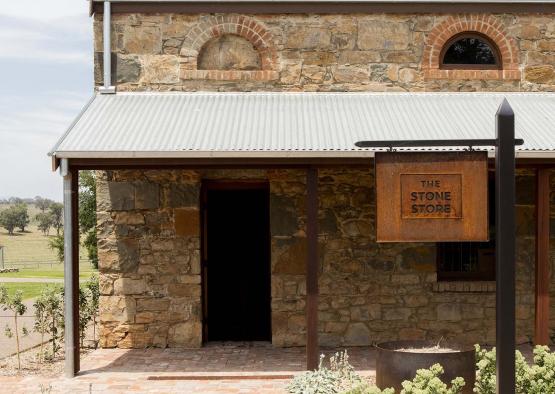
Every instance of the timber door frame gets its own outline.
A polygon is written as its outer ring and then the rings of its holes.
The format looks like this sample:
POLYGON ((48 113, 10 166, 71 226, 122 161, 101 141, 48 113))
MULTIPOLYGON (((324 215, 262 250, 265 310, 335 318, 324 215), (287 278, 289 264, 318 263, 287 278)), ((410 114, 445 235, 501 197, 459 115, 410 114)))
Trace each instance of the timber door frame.
MULTIPOLYGON (((200 244, 201 276, 201 281, 202 325, 202 340, 203 344, 209 341, 208 334, 208 282, 207 278, 208 256, 207 238, 208 238, 207 218, 208 204, 208 191, 213 190, 265 190, 269 191, 269 181, 257 179, 255 180, 202 180, 201 187, 200 212, 201 230, 200 244)), ((271 265, 271 248, 270 255, 267 263, 271 265)), ((270 230, 268 227, 268 235, 270 236, 270 230)), ((270 243, 272 238, 268 239, 270 243)))

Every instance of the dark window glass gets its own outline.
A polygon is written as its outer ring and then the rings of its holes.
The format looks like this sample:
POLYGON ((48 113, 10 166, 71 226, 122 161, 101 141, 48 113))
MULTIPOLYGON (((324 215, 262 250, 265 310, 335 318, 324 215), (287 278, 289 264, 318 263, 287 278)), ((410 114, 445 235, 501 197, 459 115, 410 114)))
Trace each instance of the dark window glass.
POLYGON ((446 242, 437 244, 437 266, 438 280, 443 281, 453 281, 476 280, 491 281, 495 280, 495 195, 494 188, 495 184, 493 175, 491 173, 488 185, 489 219, 489 231, 490 233, 489 242, 446 242))
POLYGON ((491 45, 484 40, 477 37, 465 37, 457 40, 450 44, 443 57, 443 64, 447 64, 488 65, 493 65, 497 64, 497 60, 491 45))

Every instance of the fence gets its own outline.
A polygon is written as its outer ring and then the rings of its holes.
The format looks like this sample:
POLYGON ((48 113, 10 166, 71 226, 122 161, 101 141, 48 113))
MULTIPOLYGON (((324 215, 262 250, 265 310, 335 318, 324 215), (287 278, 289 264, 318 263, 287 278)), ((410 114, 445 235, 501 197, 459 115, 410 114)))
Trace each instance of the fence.
MULTIPOLYGON (((30 261, 12 262, 2 262, 1 268, 4 269, 12 268, 27 269, 42 269, 42 268, 46 269, 63 268, 63 264, 56 260, 45 260, 47 261, 34 262, 30 261)), ((84 265, 90 264, 90 259, 80 259, 79 264, 84 265)))

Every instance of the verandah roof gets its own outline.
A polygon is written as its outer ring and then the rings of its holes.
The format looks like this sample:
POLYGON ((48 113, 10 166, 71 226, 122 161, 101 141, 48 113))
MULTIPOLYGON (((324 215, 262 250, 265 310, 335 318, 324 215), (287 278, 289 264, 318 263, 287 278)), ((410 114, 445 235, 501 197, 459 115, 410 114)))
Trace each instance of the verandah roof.
MULTIPOLYGON (((52 150, 50 154, 58 158, 224 158, 351 157, 372 157, 376 149, 355 148, 354 142, 361 140, 479 139, 495 138, 495 114, 503 98, 507 98, 515 113, 516 137, 524 139, 524 145, 517 147, 517 157, 555 158, 555 94, 543 93, 209 93, 198 93, 123 93, 95 96, 52 150)), ((454 148, 430 148, 429 150, 458 149, 454 148)))

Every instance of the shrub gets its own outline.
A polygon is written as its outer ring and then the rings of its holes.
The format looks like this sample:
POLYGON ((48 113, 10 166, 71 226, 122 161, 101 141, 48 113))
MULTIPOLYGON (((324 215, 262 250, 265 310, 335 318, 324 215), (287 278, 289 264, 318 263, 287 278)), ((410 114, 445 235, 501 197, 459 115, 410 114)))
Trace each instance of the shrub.
MULTIPOLYGON (((550 352, 548 347, 544 346, 536 346, 534 349, 534 364, 529 366, 521 353, 516 350, 516 394, 534 394, 555 393, 555 353, 550 352)), ((476 344, 477 371, 476 384, 473 392, 481 394, 496 394, 496 353, 495 348, 489 351, 482 349, 476 344)))
POLYGON ((458 377, 452 380, 450 388, 438 377, 444 373, 443 367, 439 364, 434 364, 428 369, 418 369, 414 381, 405 381, 402 383, 403 389, 400 394, 456 394, 460 393, 465 384, 464 378, 458 377))

